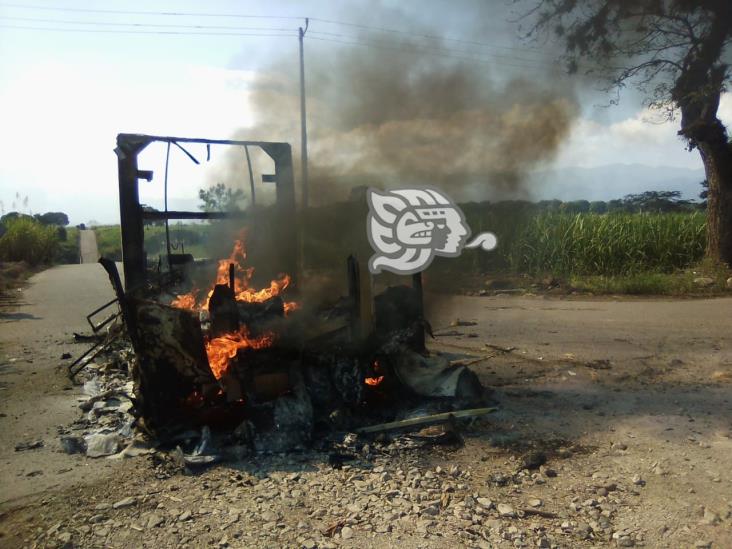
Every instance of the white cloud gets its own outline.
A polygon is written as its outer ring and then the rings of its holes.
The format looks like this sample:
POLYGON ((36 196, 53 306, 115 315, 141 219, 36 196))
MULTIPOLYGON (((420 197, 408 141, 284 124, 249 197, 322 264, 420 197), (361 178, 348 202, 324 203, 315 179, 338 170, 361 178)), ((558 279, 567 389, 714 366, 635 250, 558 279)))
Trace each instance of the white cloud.
MULTIPOLYGON (((678 136, 679 120, 667 120, 662 113, 642 109, 633 116, 622 121, 606 125, 584 118, 579 119, 575 124, 571 135, 562 148, 555 164, 560 167, 575 166, 592 167, 618 163, 687 168, 701 168, 701 161, 697 152, 686 152, 684 140, 678 136)), ((732 94, 722 95, 718 116, 728 128, 732 127, 732 94)))
POLYGON ((119 67, 99 65, 83 70, 76 64, 49 63, 26 68, 0 90, 0 118, 3 122, 0 144, 4 159, 0 167, 0 200, 4 200, 6 211, 16 191, 29 196, 30 207, 35 211, 50 209, 68 211, 75 223, 93 218, 112 222, 117 218, 117 166, 114 152, 116 133, 127 132, 200 137, 229 138, 236 129, 250 124, 251 119, 246 88, 253 73, 208 67, 180 65, 166 68, 140 65, 122 71, 119 67))
POLYGON ((664 120, 659 114, 643 109, 630 118, 608 125, 602 124, 583 118, 576 123, 571 135, 560 152, 557 162, 557 166, 575 166, 592 167, 615 163, 638 164, 695 168, 701 164, 697 154, 687 153, 684 148, 684 141, 677 135, 679 122, 664 120))

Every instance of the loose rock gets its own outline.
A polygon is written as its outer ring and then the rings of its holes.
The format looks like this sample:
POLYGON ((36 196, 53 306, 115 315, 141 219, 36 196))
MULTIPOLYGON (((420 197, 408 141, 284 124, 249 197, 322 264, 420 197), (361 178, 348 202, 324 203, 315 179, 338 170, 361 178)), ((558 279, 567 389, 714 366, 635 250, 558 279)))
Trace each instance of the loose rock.
POLYGON ((500 503, 497 506, 497 510, 502 517, 513 518, 516 516, 515 512, 512 506, 508 504, 500 503))
POLYGON ((127 497, 121 500, 120 500, 111 506, 115 509, 119 509, 129 507, 134 505, 138 502, 137 501, 135 497, 127 497))
POLYGON ((693 279, 693 283, 698 286, 703 288, 707 288, 715 284, 715 280, 709 277, 698 277, 693 279))
POLYGON ((107 456, 115 454, 120 450, 120 437, 115 433, 110 433, 108 434, 93 434, 85 437, 86 447, 86 455, 93 458, 107 456))

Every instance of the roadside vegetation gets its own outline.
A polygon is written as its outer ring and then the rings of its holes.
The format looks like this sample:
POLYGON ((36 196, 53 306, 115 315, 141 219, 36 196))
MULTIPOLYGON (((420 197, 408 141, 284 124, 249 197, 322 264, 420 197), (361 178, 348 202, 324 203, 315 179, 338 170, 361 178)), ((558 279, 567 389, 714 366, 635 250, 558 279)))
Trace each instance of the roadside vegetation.
POLYGON ((44 214, 29 215, 12 212, 0 217, 0 292, 18 285, 34 272, 48 265, 62 263, 79 263, 79 236, 77 228, 67 228, 68 217, 60 212, 48 212, 44 214))
POLYGON ((103 257, 117 261, 121 261, 122 257, 121 236, 121 230, 119 225, 93 226, 97 243, 98 254, 103 257))
MULTIPOLYGON (((492 280, 503 278, 511 281, 514 287, 551 289, 608 294, 678 295, 721 292, 727 288, 726 280, 731 274, 726 267, 705 260, 706 232, 706 216, 703 211, 691 210, 684 212, 646 212, 576 213, 521 211, 508 212, 499 208, 490 223, 491 214, 466 215, 474 234, 486 229, 494 232, 498 239, 498 248, 489 254, 465 253, 458 260, 462 265, 461 273, 470 273, 465 279, 486 278, 492 280)), ((451 268, 449 260, 436 260, 435 265, 438 277, 447 277, 451 268)))
MULTIPOLYGON (((705 294, 725 291, 729 270, 705 260, 706 234, 705 203, 681 200, 678 192, 646 192, 607 202, 516 201, 469 203, 460 204, 473 235, 489 230, 497 236, 499 246, 490 253, 466 249, 459 258, 437 258, 426 274, 432 286, 480 290, 519 288, 544 291, 549 289, 564 293, 575 291, 603 294, 643 294, 666 295, 705 294)), ((305 256, 311 265, 333 264, 340 267, 348 253, 355 253, 365 261, 370 254, 363 221, 367 209, 362 200, 313 209, 305 216, 309 232, 305 245, 305 256)))
POLYGON ((44 225, 32 218, 21 217, 8 220, 3 224, 5 231, 0 240, 0 258, 4 261, 25 262, 32 266, 50 263, 53 259, 59 240, 56 227, 44 225))
POLYGON ((643 272, 671 272, 698 263, 704 256, 705 238, 705 215, 699 212, 687 213, 577 214, 543 214, 531 219, 515 238, 514 247, 506 251, 512 270, 534 275, 549 273, 565 276, 574 275, 626 275, 643 272))
MULTIPOLYGON (((207 249, 208 237, 211 225, 205 224, 190 224, 170 223, 171 253, 189 253, 198 259, 208 257, 207 249)), ((119 225, 94 226, 97 242, 98 251, 101 256, 118 261, 122 259, 121 229, 119 225)), ((158 225, 146 225, 144 229, 145 235, 145 249, 150 259, 166 253, 166 241, 164 224, 158 225)))
MULTIPOLYGON (((515 201, 467 203, 461 205, 473 234, 491 230, 498 238, 498 249, 488 253, 466 249, 459 258, 436 258, 426 275, 433 285, 454 289, 485 289, 487 280, 489 289, 519 288, 605 294, 682 295, 725 291, 729 270, 705 261, 706 231, 705 203, 681 200, 678 192, 646 192, 607 202, 515 201)), ((366 236, 366 202, 355 195, 353 200, 309 209, 297 222, 303 227, 305 268, 312 271, 329 271, 336 277, 345 268, 345 258, 353 253, 365 263, 371 252, 366 236)), ((191 253, 197 259, 210 257, 223 241, 234 240, 215 229, 220 224, 170 224, 171 249, 175 253, 191 253)), ((100 255, 121 260, 120 226, 95 227, 100 255)), ((145 226, 145 247, 150 261, 165 252, 165 228, 163 224, 145 226)))

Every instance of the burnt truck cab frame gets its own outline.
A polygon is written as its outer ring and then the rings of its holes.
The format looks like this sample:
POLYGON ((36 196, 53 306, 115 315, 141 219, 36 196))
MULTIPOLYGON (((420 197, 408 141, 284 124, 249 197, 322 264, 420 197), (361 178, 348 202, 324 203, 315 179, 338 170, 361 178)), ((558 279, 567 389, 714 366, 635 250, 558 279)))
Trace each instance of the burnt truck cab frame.
POLYGON ((118 160, 118 175, 124 285, 127 291, 144 285, 147 281, 147 265, 144 247, 144 222, 153 220, 190 219, 200 220, 223 219, 242 219, 242 223, 250 216, 249 212, 223 212, 177 211, 151 211, 143 209, 139 199, 139 185, 141 179, 152 182, 152 171, 140 170, 138 166, 138 156, 150 143, 161 142, 179 147, 190 157, 195 160, 181 145, 188 143, 211 145, 225 145, 242 147, 248 153, 247 147, 259 147, 274 161, 275 174, 262 176, 263 181, 276 184, 276 202, 271 212, 273 236, 278 243, 278 263, 284 271, 291 273, 294 280, 297 269, 297 245, 298 239, 295 217, 296 212, 291 144, 282 142, 224 140, 121 133, 117 137, 117 146, 114 150, 118 160))

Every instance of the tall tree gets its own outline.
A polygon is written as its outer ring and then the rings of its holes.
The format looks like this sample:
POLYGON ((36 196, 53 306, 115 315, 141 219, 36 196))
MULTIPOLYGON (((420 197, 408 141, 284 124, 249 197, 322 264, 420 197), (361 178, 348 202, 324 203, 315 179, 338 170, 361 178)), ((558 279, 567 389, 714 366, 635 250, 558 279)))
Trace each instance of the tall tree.
POLYGON ((35 214, 33 217, 41 223, 45 225, 52 225, 65 226, 69 224, 69 220, 67 214, 60 212, 47 212, 43 214, 35 214))
POLYGON ((214 186, 207 189, 199 189, 199 198, 202 202, 199 206, 200 209, 207 212, 217 211, 230 212, 239 210, 239 203, 244 199, 244 192, 240 189, 236 189, 228 188, 224 183, 219 183, 214 186))
POLYGON ((709 184, 708 205, 707 255, 732 265, 732 147, 725 127, 717 116, 721 96, 731 79, 732 47, 732 0, 538 0, 524 0, 535 4, 527 16, 532 20, 531 34, 550 31, 563 42, 570 72, 590 71, 609 79, 609 89, 619 90, 632 84, 645 94, 646 103, 653 108, 667 108, 670 116, 680 115, 680 135, 686 140, 689 150, 699 150, 709 184))

